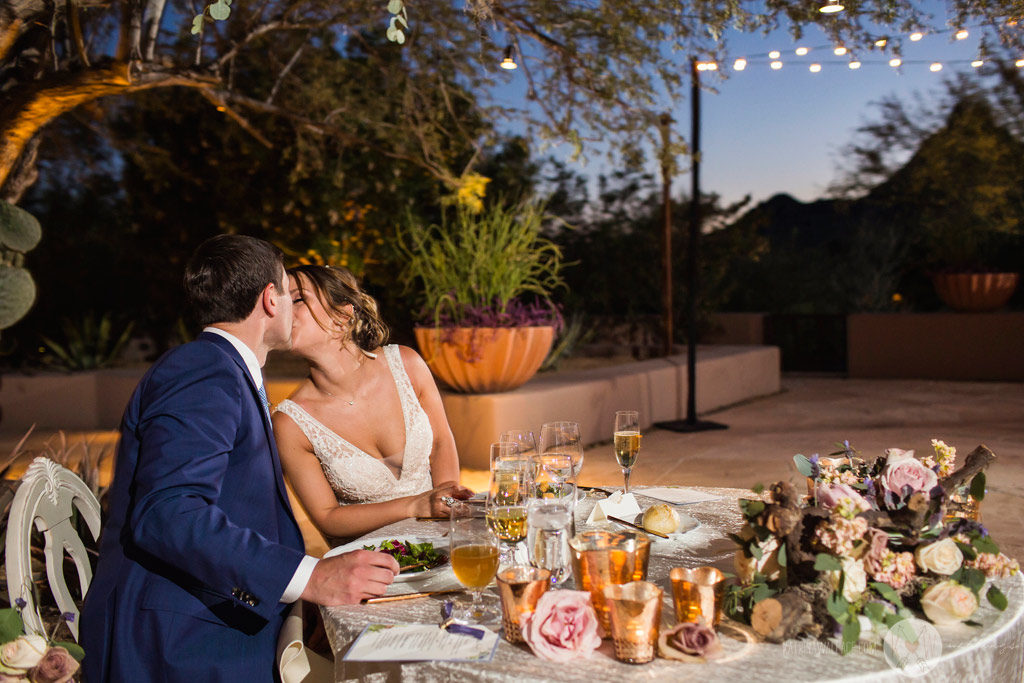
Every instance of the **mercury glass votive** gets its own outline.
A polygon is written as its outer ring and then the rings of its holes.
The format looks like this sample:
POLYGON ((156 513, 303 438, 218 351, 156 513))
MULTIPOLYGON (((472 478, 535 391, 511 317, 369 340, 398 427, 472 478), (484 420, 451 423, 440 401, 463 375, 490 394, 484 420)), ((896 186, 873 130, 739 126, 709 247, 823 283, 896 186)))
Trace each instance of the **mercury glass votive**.
POLYGON ((618 585, 614 584, 605 586, 603 593, 609 609, 611 635, 613 640, 616 658, 623 662, 637 664, 649 662, 654 658, 660 630, 663 591, 654 584, 646 581, 637 581, 618 585))
POLYGON ((587 531, 576 535, 569 543, 572 552, 573 570, 577 589, 588 591, 599 620, 606 633, 610 631, 609 610, 605 599, 604 588, 609 585, 646 580, 650 549, 650 539, 646 534, 626 531, 587 531))
POLYGON ((523 642, 520 623, 523 616, 534 612, 540 596, 547 591, 551 584, 551 572, 546 569, 523 566, 514 566, 498 572, 496 577, 502 606, 502 622, 506 640, 512 643, 523 642))
POLYGON ((712 628, 717 626, 721 620, 726 585, 724 573, 713 567, 700 567, 696 568, 673 568, 670 573, 670 579, 672 586, 674 610, 677 622, 703 623, 712 628))

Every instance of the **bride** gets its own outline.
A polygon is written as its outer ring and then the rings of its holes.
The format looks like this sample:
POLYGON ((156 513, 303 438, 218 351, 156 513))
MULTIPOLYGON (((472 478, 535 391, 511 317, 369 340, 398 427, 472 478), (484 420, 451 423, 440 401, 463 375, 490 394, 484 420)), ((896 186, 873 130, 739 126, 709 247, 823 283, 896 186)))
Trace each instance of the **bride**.
POLYGON ((410 516, 448 516, 446 498, 468 498, 472 492, 458 484, 459 466, 455 444, 436 385, 423 359, 408 346, 384 345, 388 332, 371 297, 361 291, 353 275, 343 268, 306 265, 289 270, 289 288, 294 304, 291 352, 308 361, 310 376, 274 411, 273 424, 283 469, 311 520, 328 537, 355 537, 410 516))

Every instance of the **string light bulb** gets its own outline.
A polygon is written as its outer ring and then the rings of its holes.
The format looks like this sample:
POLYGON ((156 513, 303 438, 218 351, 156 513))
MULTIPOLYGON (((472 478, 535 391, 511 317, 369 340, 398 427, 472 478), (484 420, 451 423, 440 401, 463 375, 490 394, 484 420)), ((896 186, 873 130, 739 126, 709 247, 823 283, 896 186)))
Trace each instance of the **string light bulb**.
POLYGON ((909 40, 915 42, 919 41, 923 39, 924 35, 923 33, 918 31, 910 34, 909 40))
POLYGON ((930 64, 929 69, 932 72, 937 72, 942 70, 943 66, 941 63, 937 62, 932 62, 934 63, 930 64))
POLYGON ((880 48, 885 47, 887 43, 887 39, 885 38, 878 38, 874 43, 875 46, 880 48))
POLYGON ((733 68, 736 71, 742 71, 746 68, 747 64, 747 60, 744 58, 738 58, 734 61, 733 68))
POLYGON ((902 64, 902 60, 900 58, 896 57, 891 59, 890 59, 888 63, 890 67, 894 68, 898 67, 902 64))
POLYGON ((971 62, 971 67, 976 68, 983 66, 984 62, 980 59, 976 59, 971 62))
POLYGON ((969 36, 969 32, 965 29, 961 29, 956 32, 955 37, 956 40, 964 40, 969 36))
POLYGON ((705 62, 699 62, 695 65, 698 71, 713 71, 717 70, 718 66, 716 62, 710 61, 705 62))
POLYGON ((817 63, 812 63, 809 67, 809 71, 812 73, 817 73, 821 71, 821 64, 817 63))
POLYGON ((839 0, 829 0, 826 4, 820 7, 819 10, 821 13, 830 14, 837 13, 843 11, 844 6, 837 1, 839 0))
POLYGON ((849 69, 854 70, 859 69, 861 66, 861 62, 856 60, 852 60, 854 61, 850 61, 848 65, 849 69))
POLYGON ((1019 59, 1015 61, 1015 65, 1019 68, 1024 68, 1024 59, 1019 59))
POLYGON ((847 54, 847 49, 843 46, 838 46, 834 48, 833 53, 837 56, 842 56, 847 54))
POLYGON ((512 45, 508 45, 505 49, 503 59, 500 64, 500 68, 507 70, 516 70, 518 66, 514 59, 514 49, 512 45))
POLYGON ((797 47, 795 51, 795 54, 799 56, 804 56, 808 54, 809 50, 807 47, 804 47, 800 46, 802 47, 797 47))
POLYGON ((770 68, 773 70, 780 70, 784 64, 780 61, 776 60, 777 61, 772 61, 770 64, 770 68))
POLYGON ((769 58, 774 60, 778 60, 779 59, 781 55, 780 51, 776 50, 773 50, 768 53, 769 58))

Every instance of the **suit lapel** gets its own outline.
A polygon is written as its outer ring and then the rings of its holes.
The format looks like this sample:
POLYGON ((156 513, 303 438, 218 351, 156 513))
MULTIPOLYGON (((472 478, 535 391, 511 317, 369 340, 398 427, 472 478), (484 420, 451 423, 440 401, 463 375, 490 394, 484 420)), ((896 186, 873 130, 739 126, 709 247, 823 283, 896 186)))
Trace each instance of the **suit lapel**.
POLYGON ((287 511, 292 512, 284 481, 280 460, 269 417, 269 410, 264 404, 254 379, 245 363, 231 343, 220 335, 209 333, 201 333, 200 338, 211 341, 223 348, 239 368, 249 387, 253 402, 258 406, 258 410, 268 444, 268 449, 274 472, 278 493, 287 511))

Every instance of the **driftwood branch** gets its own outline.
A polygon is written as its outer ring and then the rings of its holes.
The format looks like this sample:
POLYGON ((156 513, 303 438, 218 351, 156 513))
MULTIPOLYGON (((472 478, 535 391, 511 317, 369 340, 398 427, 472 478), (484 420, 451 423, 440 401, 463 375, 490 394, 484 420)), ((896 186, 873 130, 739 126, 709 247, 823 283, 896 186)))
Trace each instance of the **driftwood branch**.
POLYGON ((989 467, 996 459, 995 454, 984 445, 978 445, 966 458, 963 466, 939 482, 948 497, 960 487, 970 482, 975 475, 989 467))

